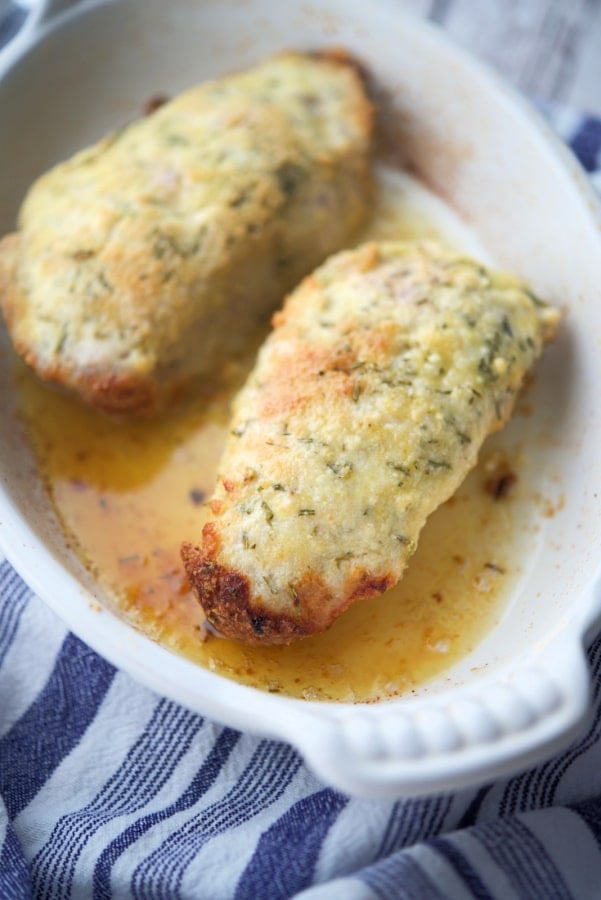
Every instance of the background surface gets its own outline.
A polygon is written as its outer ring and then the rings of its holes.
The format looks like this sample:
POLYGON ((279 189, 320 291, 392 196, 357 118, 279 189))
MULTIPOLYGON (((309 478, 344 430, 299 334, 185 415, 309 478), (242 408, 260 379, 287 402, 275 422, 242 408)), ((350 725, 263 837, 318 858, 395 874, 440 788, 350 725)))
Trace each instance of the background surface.
POLYGON ((433 20, 442 26, 454 40, 491 64, 526 94, 544 101, 554 101, 582 111, 601 115, 601 0, 398 0, 400 6, 408 12, 433 20))

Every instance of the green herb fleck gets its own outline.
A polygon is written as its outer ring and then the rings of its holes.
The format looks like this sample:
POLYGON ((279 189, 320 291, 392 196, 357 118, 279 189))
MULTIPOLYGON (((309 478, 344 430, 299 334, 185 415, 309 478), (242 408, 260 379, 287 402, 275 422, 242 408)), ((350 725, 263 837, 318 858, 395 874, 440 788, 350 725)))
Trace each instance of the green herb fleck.
POLYGON ((272 594, 277 594, 278 590, 271 577, 272 576, 264 575, 263 579, 266 585, 272 594))
POLYGON ((447 461, 434 459, 428 459, 427 464, 427 471, 433 471, 446 469, 450 471, 451 467, 447 461))
POLYGON ((526 289, 525 292, 526 294, 537 307, 542 308, 546 308, 547 304, 539 298, 530 290, 526 289))
POLYGON ((338 477, 343 479, 349 476, 353 470, 353 464, 350 462, 330 462, 326 464, 329 469, 338 477))
POLYGON ((280 189, 286 197, 291 197, 301 183, 306 177, 306 172, 303 167, 293 162, 285 161, 275 170, 275 175, 280 189))
POLYGON ((390 461, 385 464, 395 472, 399 472, 407 476, 410 474, 410 470, 404 465, 396 462, 390 462, 390 461))
POLYGON ((353 551, 347 551, 339 556, 335 557, 335 561, 338 568, 343 561, 348 561, 354 557, 353 551))
POLYGON ((268 504, 262 499, 261 505, 265 513, 268 524, 272 524, 271 523, 274 517, 274 513, 268 504))
POLYGON ((294 606, 297 608, 300 606, 300 598, 293 584, 288 582, 288 589, 292 598, 294 606))
POLYGON ((169 134, 165 135, 165 139, 166 143, 170 146, 189 146, 190 140, 185 136, 180 134, 174 133, 169 134))
POLYGON ((229 202, 229 206, 233 208, 239 207, 245 203, 249 195, 249 191, 246 189, 240 192, 233 198, 229 202))
POLYGON ((67 339, 68 333, 68 329, 66 325, 63 329, 54 351, 57 355, 61 353, 65 345, 67 339))

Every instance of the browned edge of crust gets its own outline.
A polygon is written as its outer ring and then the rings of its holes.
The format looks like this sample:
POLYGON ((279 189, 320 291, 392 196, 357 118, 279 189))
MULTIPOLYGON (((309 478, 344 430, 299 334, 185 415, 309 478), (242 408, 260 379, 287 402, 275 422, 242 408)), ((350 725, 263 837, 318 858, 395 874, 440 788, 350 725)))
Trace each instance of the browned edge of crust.
POLYGON ((295 614, 275 612, 253 597, 248 578, 242 573, 224 566, 214 558, 219 540, 213 523, 207 523, 203 530, 204 546, 198 548, 185 541, 181 547, 181 556, 189 582, 203 608, 209 622, 222 636, 248 645, 282 645, 324 631, 354 602, 380 595, 394 585, 397 579, 393 574, 373 575, 360 569, 348 578, 338 600, 334 603, 330 591, 318 576, 307 574, 295 583, 294 600, 295 614))
POLYGON ((105 413, 117 415, 123 414, 144 416, 157 414, 162 406, 161 394, 155 378, 150 376, 141 376, 134 373, 122 373, 116 372, 99 374, 84 371, 73 376, 71 384, 86 403, 105 413))
POLYGON ((371 75, 367 66, 345 48, 341 46, 331 46, 312 51, 310 55, 317 59, 333 65, 348 69, 354 74, 358 85, 363 93, 363 101, 356 111, 357 121, 363 134, 370 139, 373 135, 376 120, 377 106, 374 102, 374 94, 371 75))
POLYGON ((156 413, 162 403, 159 388, 154 377, 140 374, 115 371, 109 372, 98 372, 92 368, 79 370, 63 365, 59 361, 49 364, 43 362, 30 346, 16 338, 13 331, 17 301, 16 263, 20 237, 19 233, 11 233, 0 239, 0 307, 15 350, 22 359, 42 380, 75 392, 88 404, 108 414, 137 414, 144 415, 156 413))
POLYGON ((29 347, 21 346, 16 342, 14 348, 28 366, 45 382, 63 388, 70 393, 76 395, 88 405, 110 415, 134 415, 143 416, 156 414, 162 406, 159 388, 154 377, 115 371, 102 373, 91 370, 79 370, 57 363, 53 365, 43 365, 29 347))
POLYGON ((224 637, 250 645, 285 644, 309 634, 314 630, 308 623, 275 613, 262 606, 253 605, 248 578, 242 574, 223 566, 206 555, 202 549, 186 542, 181 545, 181 555, 189 581, 211 625, 224 637))

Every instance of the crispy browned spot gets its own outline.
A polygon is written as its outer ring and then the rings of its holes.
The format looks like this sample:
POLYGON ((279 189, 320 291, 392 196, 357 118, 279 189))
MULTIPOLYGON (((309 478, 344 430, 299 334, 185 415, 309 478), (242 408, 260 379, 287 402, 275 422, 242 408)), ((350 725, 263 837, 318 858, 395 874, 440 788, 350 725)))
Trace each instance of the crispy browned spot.
POLYGON ((517 476, 512 472, 508 471, 496 477, 489 479, 485 482, 485 489, 494 500, 501 500, 508 496, 513 486, 517 480, 517 476))
MULTIPOLYGON (((304 289, 313 293, 321 289, 315 278, 309 277, 304 280, 302 289, 295 294, 293 303, 287 303, 282 311, 274 315, 274 327, 282 331, 293 347, 286 356, 272 355, 269 365, 269 376, 261 386, 260 413, 263 418, 275 417, 301 410, 323 395, 325 389, 329 397, 355 397, 357 390, 357 368, 369 363, 377 363, 390 355, 391 345, 398 336, 393 322, 383 322, 369 331, 350 334, 341 339, 338 344, 322 347, 308 346, 302 334, 298 335, 293 322, 296 306, 305 298, 304 289)), ((368 265, 372 257, 366 254, 368 265)))
POLYGON ((265 418, 276 417, 286 413, 302 409, 323 393, 324 386, 323 378, 327 377, 327 390, 329 396, 341 395, 346 396, 353 394, 353 380, 351 376, 357 357, 350 347, 340 347, 324 350, 299 346, 297 351, 284 359, 278 360, 271 370, 269 381, 265 383, 261 399, 261 416, 265 418))
POLYGON ((203 547, 203 551, 206 556, 214 559, 219 551, 221 542, 218 530, 214 522, 207 522, 203 527, 202 531, 203 547))
POLYGON ((347 582, 345 586, 345 593, 348 599, 347 605, 357 600, 366 599, 376 596, 383 593, 394 585, 396 580, 393 574, 389 573, 382 575, 376 575, 364 570, 352 575, 347 582))
POLYGON ((181 549, 181 554, 189 581, 203 608, 208 620, 221 635, 247 644, 285 644, 311 633, 315 629, 301 617, 282 615, 269 609, 251 597, 248 579, 243 574, 225 567, 205 555, 201 549, 184 542, 181 549))
POLYGON ((95 372, 84 373, 74 379, 84 400, 97 408, 109 413, 134 413, 138 412, 153 413, 157 411, 159 404, 159 393, 158 386, 155 381, 144 376, 124 373, 115 373, 99 376, 95 372))
POLYGON ((43 380, 63 387, 67 385, 74 386, 82 399, 91 406, 106 413, 116 415, 128 414, 141 415, 151 415, 157 412, 160 404, 160 391, 155 379, 133 373, 117 372, 101 374, 93 370, 77 370, 56 360, 48 363, 40 359, 30 346, 15 340, 15 349, 29 367, 43 380))
POLYGON ((326 620, 325 612, 332 601, 332 594, 321 578, 310 571, 294 583, 294 593, 297 605, 301 609, 303 618, 315 623, 314 631, 318 630, 320 623, 326 620))
POLYGON ((169 102, 170 98, 167 94, 157 94, 150 97, 144 104, 142 108, 142 114, 146 116, 150 115, 162 106, 169 102))
POLYGON ((219 563, 216 558, 220 542, 219 535, 214 523, 207 523, 203 529, 203 545, 199 548, 185 542, 181 548, 181 554, 189 581, 211 625, 223 636, 246 644, 261 645, 286 644, 303 637, 324 631, 352 602, 381 594, 393 585, 396 579, 391 574, 377 575, 364 570, 356 571, 347 581, 338 601, 334 604, 331 590, 320 577, 309 571, 290 587, 289 602, 279 609, 269 606, 262 597, 253 594, 249 580, 244 574, 219 563))

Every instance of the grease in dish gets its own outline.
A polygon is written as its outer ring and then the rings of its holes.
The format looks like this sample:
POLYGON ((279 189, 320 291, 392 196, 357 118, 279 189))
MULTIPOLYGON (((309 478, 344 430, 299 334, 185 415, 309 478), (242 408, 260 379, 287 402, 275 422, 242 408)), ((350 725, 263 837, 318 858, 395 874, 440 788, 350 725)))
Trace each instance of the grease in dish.
MULTIPOLYGON (((216 672, 253 686, 309 699, 372 701, 408 692, 445 670, 472 650, 499 617, 525 554, 524 530, 533 511, 522 480, 512 425, 500 437, 518 477, 507 496, 496 497, 484 487, 492 478, 486 467, 494 451, 488 441, 480 463, 449 502, 431 515, 402 582, 387 593, 348 610, 327 632, 286 647, 246 647, 205 632, 202 611, 188 589, 178 559, 182 534, 198 535, 207 516, 206 506, 228 430, 229 400, 252 364, 253 346, 232 368, 229 388, 209 398, 201 397, 154 423, 114 423, 66 397, 48 391, 23 372, 21 390, 24 412, 57 509, 73 544, 128 617, 155 638, 216 672)), ((374 218, 360 240, 391 238, 441 238, 457 250, 483 258, 482 250, 450 210, 407 175, 379 168, 374 218)))

